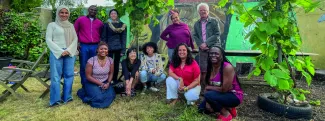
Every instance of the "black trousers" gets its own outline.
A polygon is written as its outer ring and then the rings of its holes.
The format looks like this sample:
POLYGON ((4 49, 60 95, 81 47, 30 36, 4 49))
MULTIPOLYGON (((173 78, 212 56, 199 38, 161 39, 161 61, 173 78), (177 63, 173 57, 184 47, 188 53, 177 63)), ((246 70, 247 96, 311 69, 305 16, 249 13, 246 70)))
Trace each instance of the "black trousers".
POLYGON ((117 81, 119 69, 121 54, 121 50, 110 50, 109 53, 109 57, 113 58, 114 62, 114 71, 112 80, 115 81, 117 81))

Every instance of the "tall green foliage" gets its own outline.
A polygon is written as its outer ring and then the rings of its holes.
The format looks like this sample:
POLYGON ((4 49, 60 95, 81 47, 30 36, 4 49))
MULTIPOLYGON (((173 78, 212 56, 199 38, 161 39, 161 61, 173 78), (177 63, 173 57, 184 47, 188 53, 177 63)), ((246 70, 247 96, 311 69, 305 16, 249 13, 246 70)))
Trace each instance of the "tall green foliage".
POLYGON ((43 1, 44 0, 11 0, 10 3, 10 5, 11 9, 12 9, 18 12, 28 12, 32 11, 35 7, 40 7, 42 5, 43 1))
MULTIPOLYGON (((302 73, 309 87, 312 79, 311 76, 315 74, 314 65, 309 57, 295 57, 296 53, 299 52, 303 42, 302 41, 299 34, 299 30, 297 26, 297 22, 294 15, 294 7, 298 7, 302 8, 307 12, 311 12, 318 6, 319 2, 314 2, 311 0, 260 0, 259 5, 250 9, 245 8, 242 2, 246 1, 238 2, 235 0, 229 8, 228 13, 232 14, 235 13, 239 16, 236 17, 246 26, 254 24, 258 26, 245 37, 249 38, 249 42, 253 45, 252 50, 259 50, 263 53, 256 58, 256 67, 249 76, 253 75, 258 76, 264 71, 264 79, 269 85, 273 87, 282 95, 281 97, 286 97, 291 94, 298 100, 305 100, 305 94, 309 93, 309 91, 298 88, 296 82, 298 81, 295 77, 295 71, 302 73), (282 56, 284 60, 281 60, 282 56)), ((225 6, 228 0, 221 0, 218 6, 225 6)), ((287 99, 282 99, 281 102, 285 103, 287 99)))
POLYGON ((75 5, 79 5, 85 3, 87 3, 88 0, 41 0, 43 1, 43 5, 45 6, 49 6, 54 10, 57 6, 64 5, 69 7, 73 7, 75 5))
POLYGON ((0 51, 1 53, 6 55, 7 56, 11 56, 17 59, 27 59, 33 61, 37 59, 42 51, 42 50, 45 45, 44 40, 44 36, 42 33, 42 28, 39 21, 39 16, 33 13, 23 13, 23 14, 15 12, 2 12, 2 14, 0 19, 2 26, 1 24, 0 37, 0 51))
POLYGON ((156 17, 167 11, 169 5, 168 5, 166 0, 127 0, 126 4, 125 2, 124 4, 122 0, 114 0, 112 1, 116 2, 115 7, 119 12, 121 15, 119 16, 123 16, 126 12, 129 13, 129 17, 131 21, 131 31, 132 33, 135 37, 136 40, 140 34, 143 30, 143 28, 145 24, 149 24, 152 20, 154 23, 154 24, 158 24, 160 22, 159 21, 156 17))

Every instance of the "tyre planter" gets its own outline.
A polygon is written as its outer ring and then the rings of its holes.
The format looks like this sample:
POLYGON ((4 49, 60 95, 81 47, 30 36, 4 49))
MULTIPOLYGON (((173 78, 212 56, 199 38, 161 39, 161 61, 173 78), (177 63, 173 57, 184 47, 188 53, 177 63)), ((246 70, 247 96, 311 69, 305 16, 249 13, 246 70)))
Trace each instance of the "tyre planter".
POLYGON ((281 104, 275 101, 268 98, 270 95, 271 97, 271 93, 264 93, 259 95, 257 101, 258 107, 268 112, 274 113, 275 114, 279 116, 285 116, 286 118, 293 119, 298 119, 302 118, 307 119, 312 119, 312 108, 309 104, 303 107, 299 107, 288 105, 281 104))
POLYGON ((11 60, 13 59, 5 57, 0 57, 0 70, 4 67, 8 66, 9 65, 11 60))

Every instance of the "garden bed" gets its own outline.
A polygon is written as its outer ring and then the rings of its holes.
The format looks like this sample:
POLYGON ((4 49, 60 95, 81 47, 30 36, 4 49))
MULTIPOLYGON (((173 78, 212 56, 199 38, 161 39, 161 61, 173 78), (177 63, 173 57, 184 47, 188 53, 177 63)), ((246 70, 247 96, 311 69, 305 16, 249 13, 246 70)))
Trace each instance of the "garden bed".
MULTIPOLYGON (((246 120, 250 121, 255 120, 267 121, 267 120, 272 121, 276 121, 291 120, 284 117, 280 117, 275 115, 276 114, 269 113, 257 107, 257 96, 262 93, 269 92, 274 92, 272 89, 267 86, 244 85, 243 85, 243 89, 247 95, 244 98, 243 104, 238 108, 239 112, 238 113, 239 117, 238 120, 246 120)), ((324 120, 325 119, 325 115, 323 115, 325 112, 325 107, 324 103, 325 99, 325 82, 323 81, 313 81, 309 88, 307 87, 301 87, 307 89, 307 88, 311 91, 311 95, 307 95, 307 100, 315 100, 319 99, 321 102, 321 106, 312 106, 313 110, 313 119, 316 121, 324 120)), ((298 81, 298 83, 306 83, 303 81, 298 81)), ((306 84, 297 84, 300 85, 308 85, 306 84)), ((301 120, 307 120, 305 119, 298 119, 301 120)))

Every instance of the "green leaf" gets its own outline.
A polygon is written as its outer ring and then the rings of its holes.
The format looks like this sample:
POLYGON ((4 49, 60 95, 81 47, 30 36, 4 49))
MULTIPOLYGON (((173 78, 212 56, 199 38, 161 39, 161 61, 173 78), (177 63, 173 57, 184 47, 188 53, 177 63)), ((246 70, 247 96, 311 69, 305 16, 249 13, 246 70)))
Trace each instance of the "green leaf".
POLYGON ((310 91, 302 89, 299 89, 299 93, 300 92, 304 94, 310 94, 310 91))
POLYGON ((289 71, 286 63, 285 62, 281 62, 283 63, 278 64, 278 66, 281 70, 282 71, 286 72, 284 73, 289 73, 289 71))
POLYGON ((301 101, 305 101, 306 99, 305 95, 300 93, 301 94, 296 95, 296 99, 301 101))
POLYGON ((316 101, 313 100, 311 101, 309 101, 311 105, 316 106, 320 106, 321 105, 321 101, 319 100, 314 100, 316 101))
POLYGON ((302 71, 303 76, 306 78, 306 83, 307 81, 308 86, 310 86, 312 79, 312 78, 309 73, 308 73, 304 71, 302 71))
POLYGON ((315 72, 315 71, 314 67, 310 66, 307 65, 306 67, 310 74, 314 76, 315 72))
POLYGON ((261 12, 257 10, 252 10, 248 12, 250 13, 250 14, 255 16, 258 17, 262 18, 263 16, 261 12))
POLYGON ((230 6, 227 12, 227 14, 234 14, 235 12, 232 6, 230 6))
POLYGON ((240 22, 245 23, 250 19, 249 15, 250 14, 246 13, 242 15, 241 14, 239 18, 240 22))
POLYGON ((268 22, 266 25, 266 29, 267 27, 266 32, 269 36, 270 35, 278 31, 278 27, 274 26, 270 23, 268 22))
POLYGON ((227 4, 228 0, 220 0, 218 3, 219 6, 223 7, 227 4))
POLYGON ((264 40, 265 42, 267 38, 267 34, 264 32, 262 32, 257 29, 254 30, 256 36, 260 39, 259 40, 263 42, 264 40))
POLYGON ((289 74, 285 72, 280 70, 281 69, 272 69, 272 74, 276 76, 277 78, 286 79, 290 79, 290 78, 289 74))
POLYGON ((294 63, 294 65, 298 71, 303 71, 301 63, 296 63, 298 62, 294 63))
POLYGON ((261 74, 261 70, 259 68, 255 68, 254 72, 253 70, 255 76, 259 76, 261 74))
POLYGON ((288 79, 289 86, 290 88, 294 86, 294 81, 292 79, 288 79))
POLYGON ((261 66, 264 70, 268 70, 274 66, 274 62, 272 58, 271 57, 267 57, 262 61, 264 62, 260 64, 263 64, 261 66))
POLYGON ((271 20, 272 25, 275 25, 273 26, 278 27, 280 22, 279 23, 278 19, 275 19, 275 18, 271 20))
POLYGON ((276 50, 271 44, 269 48, 268 46, 268 56, 270 57, 274 57, 274 55, 276 50))
POLYGON ((284 79, 278 79, 278 88, 281 90, 289 90, 290 88, 288 80, 284 79))
POLYGON ((276 77, 270 74, 272 73, 270 71, 266 71, 266 73, 264 75, 264 79, 269 85, 273 87, 277 85, 277 81, 278 82, 276 77))

